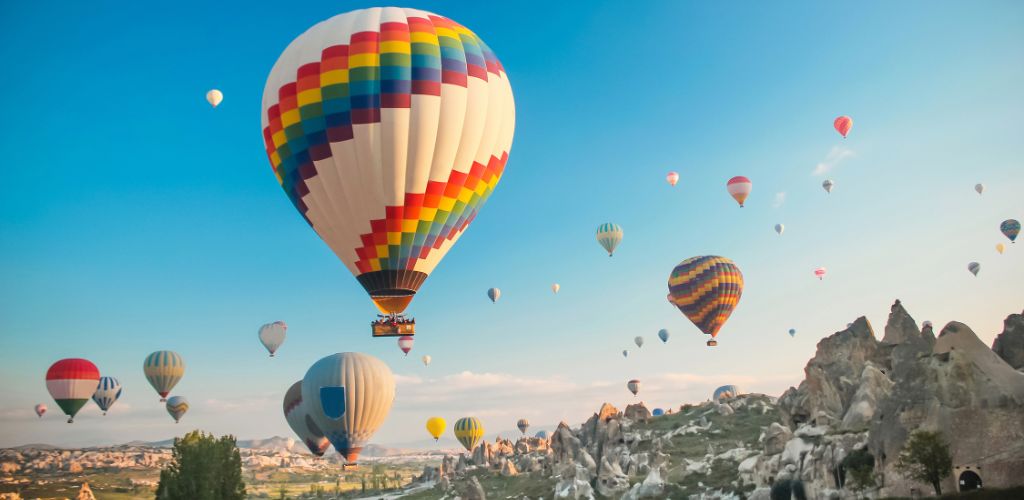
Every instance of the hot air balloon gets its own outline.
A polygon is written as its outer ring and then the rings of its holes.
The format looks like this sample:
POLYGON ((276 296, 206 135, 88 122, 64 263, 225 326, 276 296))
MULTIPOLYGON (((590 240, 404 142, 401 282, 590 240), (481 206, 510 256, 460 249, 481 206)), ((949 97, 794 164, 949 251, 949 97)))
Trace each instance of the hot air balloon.
POLYGON ((37 416, 41 418, 46 412, 48 407, 44 404, 40 403, 40 404, 35 405, 34 410, 37 415, 37 416))
POLYGON ((791 337, 794 337, 796 333, 796 330, 791 328, 788 332, 791 337))
POLYGON ((496 288, 490 288, 487 292, 487 297, 493 302, 491 303, 495 303, 500 299, 501 295, 500 289, 496 288))
POLYGON ((414 336, 403 336, 398 338, 398 345, 400 349, 407 356, 413 347, 414 341, 414 336))
POLYGON ((716 256, 699 256, 684 260, 673 269, 668 281, 668 300, 704 333, 712 337, 707 342, 708 347, 717 345, 715 338, 739 302, 743 286, 743 277, 738 267, 730 259, 716 256))
POLYGON ((216 108, 223 100, 223 95, 221 91, 216 89, 212 89, 206 93, 206 99, 212 107, 216 108))
POLYGON ((635 396, 637 395, 640 388, 640 381, 636 379, 632 379, 627 382, 627 387, 630 392, 635 396))
POLYGON ((523 435, 525 435, 529 426, 530 425, 528 420, 524 418, 517 420, 517 426, 523 435))
POLYGON ((186 398, 182 396, 174 396, 167 399, 166 404, 166 409, 169 415, 173 417, 176 423, 180 423, 180 420, 189 409, 189 404, 186 398))
POLYGON ((92 396, 93 401, 96 403, 105 415, 109 409, 118 399, 122 393, 122 387, 118 380, 112 377, 104 376, 99 379, 98 388, 92 396))
POLYGON ((670 185, 674 187, 677 183, 679 179, 679 175, 676 171, 672 171, 667 174, 666 179, 666 180, 670 185))
POLYGON ((354 275, 386 318, 373 323, 374 336, 397 336, 414 333, 414 321, 396 322, 431 272, 469 226, 498 183, 507 161, 514 131, 515 111, 511 86, 504 69, 489 47, 470 30, 447 18, 424 11, 389 7, 358 10, 338 15, 313 26, 287 46, 272 69, 264 88, 261 118, 266 151, 277 180, 302 216, 354 275))
POLYGON ((1000 228, 1001 232, 1013 243, 1015 243, 1015 240, 1020 232, 1021 228, 1020 222, 1014 219, 1009 219, 1001 222, 1000 228))
POLYGON ((481 440, 485 431, 481 422, 476 417, 465 417, 460 419, 455 423, 454 430, 457 439, 468 451, 472 452, 473 450, 481 440))
POLYGON ((668 330, 666 329, 662 329, 658 331, 658 336, 662 341, 663 343, 667 343, 668 340, 670 335, 668 330))
POLYGON ((421 358, 424 365, 425 366, 429 366, 432 360, 431 356, 427 355, 425 355, 421 358))
POLYGON ((852 118, 846 115, 837 117, 834 121, 834 129, 841 134, 843 138, 846 138, 851 128, 853 123, 852 118))
POLYGON ((744 206, 744 203, 752 189, 752 182, 747 177, 741 176, 735 176, 728 181, 727 185, 727 189, 730 195, 734 198, 741 208, 744 206))
POLYGON ((974 188, 976 192, 980 195, 982 194, 985 188, 984 184, 979 183, 977 184, 976 184, 974 188))
POLYGON ((828 193, 832 193, 831 192, 835 184, 833 180, 827 179, 821 183, 824 190, 828 193))
POLYGON ((999 254, 1003 254, 1005 250, 1005 245, 1002 243, 998 243, 995 248, 999 254))
POLYGON ((440 417, 431 417, 426 422, 426 428, 429 433, 437 442, 446 429, 446 421, 440 417))
POLYGON ((544 430, 541 430, 535 434, 535 437, 541 439, 549 439, 549 435, 548 431, 544 430))
POLYGON ((644 344, 644 340, 642 336, 639 336, 635 337, 634 342, 638 347, 638 348, 642 348, 643 344, 644 344))
POLYGON ((185 364, 181 356, 173 351, 155 351, 147 357, 144 363, 144 372, 147 379, 161 397, 160 401, 165 402, 168 394, 184 375, 185 364))
POLYGON ((303 403, 302 394, 302 379, 292 384, 286 392, 283 401, 283 412, 289 426, 315 457, 322 457, 329 447, 330 443, 308 413, 307 408, 303 403))
POLYGON ((656 417, 664 415, 664 410, 660 408, 655 408, 652 412, 652 416, 656 417))
POLYGON ((975 276, 977 276, 980 270, 980 264, 976 262, 970 262, 967 267, 969 271, 970 272, 975 276))
POLYGON ((625 358, 628 358, 629 351, 627 350, 623 350, 622 352, 622 356, 625 358))
POLYGON ((274 357, 276 351, 282 345, 286 338, 287 326, 285 322, 281 321, 265 324, 261 326, 258 332, 258 336, 260 341, 269 353, 270 357, 274 357))
POLYGON ((814 275, 820 279, 818 280, 823 280, 823 278, 827 273, 827 269, 824 267, 819 267, 814 270, 814 275))
POLYGON ((393 374, 387 365, 375 357, 361 353, 345 352, 324 357, 311 366, 303 379, 302 388, 303 401, 314 422, 349 464, 355 464, 362 449, 386 418, 395 398, 395 383, 393 374))
POLYGON ((73 418, 89 400, 96 391, 99 384, 100 375, 98 370, 92 362, 79 358, 69 358, 57 361, 49 368, 46 374, 46 385, 48 391, 58 405, 69 418, 67 423, 73 423, 73 418))
POLYGON ((783 224, 779 223, 774 226, 774 228, 778 235, 782 235, 785 229, 785 227, 783 224))
POLYGON ((933 324, 931 321, 927 320, 922 323, 922 328, 925 329, 929 329, 933 328, 933 324))
POLYGON ((612 223, 604 223, 599 226, 596 233, 596 238, 599 243, 608 253, 609 257, 613 256, 614 251, 621 242, 624 234, 622 229, 619 225, 612 223))
POLYGON ((554 283, 551 287, 553 293, 556 294, 558 293, 560 289, 560 285, 558 283, 554 283))
POLYGON ((723 399, 733 398, 739 395, 740 392, 738 387, 734 385, 725 385, 716 389, 713 394, 713 401, 717 402, 723 399))

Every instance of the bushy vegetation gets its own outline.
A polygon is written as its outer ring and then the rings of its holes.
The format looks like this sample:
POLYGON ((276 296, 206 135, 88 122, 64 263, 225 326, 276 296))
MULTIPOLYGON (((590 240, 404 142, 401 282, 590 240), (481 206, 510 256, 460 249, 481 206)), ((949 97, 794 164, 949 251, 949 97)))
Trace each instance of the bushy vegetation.
POLYGON ((229 435, 218 438, 197 430, 175 439, 172 454, 172 461, 161 473, 156 495, 157 500, 243 500, 246 495, 245 483, 242 478, 241 458, 234 437, 229 435))
POLYGON ((902 474, 910 479, 932 485, 937 496, 941 495, 941 481, 952 473, 952 459, 949 446, 943 438, 940 432, 918 430, 911 434, 899 456, 895 468, 902 474))

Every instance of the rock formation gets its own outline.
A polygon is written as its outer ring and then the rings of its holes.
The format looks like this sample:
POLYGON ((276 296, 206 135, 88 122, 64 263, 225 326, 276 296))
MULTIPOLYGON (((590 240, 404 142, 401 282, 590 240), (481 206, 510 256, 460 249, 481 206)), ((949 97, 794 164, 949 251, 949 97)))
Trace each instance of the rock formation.
POLYGON ((1002 333, 997 336, 993 343, 992 350, 1004 360, 1008 364, 1016 370, 1024 370, 1024 313, 1020 314, 1012 314, 1004 320, 1004 329, 1002 333))

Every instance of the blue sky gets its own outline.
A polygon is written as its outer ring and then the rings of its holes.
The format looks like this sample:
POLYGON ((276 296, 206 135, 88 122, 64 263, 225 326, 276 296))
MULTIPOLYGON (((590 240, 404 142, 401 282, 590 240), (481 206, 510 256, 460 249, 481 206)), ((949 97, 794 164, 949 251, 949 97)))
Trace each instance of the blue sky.
POLYGON ((238 2, 216 8, 185 1, 156 6, 135 2, 63 2, 60 7, 23 2, 0 5, 0 57, 4 62, 0 145, 5 153, 8 188, 0 199, 0 446, 39 441, 72 445, 169 437, 195 427, 247 437, 291 434, 280 414, 280 397, 316 359, 338 351, 361 351, 381 357, 399 377, 398 399, 376 441, 390 445, 419 442, 427 416, 480 416, 488 430, 509 433, 521 415, 543 425, 582 421, 604 400, 622 406, 633 400, 624 387, 630 377, 646 381, 640 397, 655 407, 705 399, 714 387, 728 382, 773 395, 798 382, 818 340, 864 314, 880 332, 892 300, 899 297, 918 321, 964 321, 989 344, 1007 315, 1024 309, 1024 247, 997 254, 1000 220, 1024 217, 1024 148, 1017 125, 1024 108, 1024 5, 1017 2, 786 3, 785 8, 749 3, 652 2, 643 4, 434 2, 410 5, 450 17, 472 29, 493 49, 509 73, 517 103, 517 129, 505 176, 473 225, 427 281, 410 309, 419 322, 414 352, 404 359, 392 340, 371 340, 367 325, 375 310, 363 290, 293 209, 272 175, 261 141, 259 110, 265 76, 288 42, 322 19, 372 2, 238 2), (677 262, 702 253, 724 255, 738 263, 747 281, 743 297, 715 350, 665 298, 667 276, 677 262), (38 422, 30 406, 49 399, 43 379, 50 362, 84 356, 124 383, 126 394, 104 418, 91 403, 72 427, 53 414, 38 422), (156 349, 172 349, 184 355, 189 370, 176 391, 194 403, 182 424, 175 427, 141 374, 142 359, 156 349), (289 323, 289 339, 272 361, 255 339, 258 325, 280 319, 289 323), (593 231, 603 221, 622 224, 626 238, 612 260, 595 243, 593 231), (755 184, 746 208, 738 208, 724 189, 732 175, 747 175, 755 184), (830 124, 841 113, 855 118, 849 139, 841 139, 830 124), (215 111, 202 96, 216 86, 226 97, 215 111), (662 180, 669 169, 682 175, 675 189, 662 180), (484 294, 493 285, 504 293, 494 306, 484 294), (673 332, 668 345, 655 340, 659 327, 673 332), (972 259, 983 266, 976 279, 965 268, 972 259), (825 177, 837 182, 830 196, 819 187, 825 177), (824 282, 811 275, 817 265, 830 269, 824 282), (637 334, 648 339, 639 353, 631 344, 637 334), (423 353, 435 358, 429 369, 417 361, 423 353), (982 197, 973 192, 977 181, 989 188, 982 197), (771 228, 779 221, 787 226, 781 238, 771 228))

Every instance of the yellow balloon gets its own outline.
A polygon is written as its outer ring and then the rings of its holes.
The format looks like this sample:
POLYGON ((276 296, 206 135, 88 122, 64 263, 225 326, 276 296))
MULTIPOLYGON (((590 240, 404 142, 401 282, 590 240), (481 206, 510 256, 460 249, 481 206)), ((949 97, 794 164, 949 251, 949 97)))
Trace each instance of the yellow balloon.
POLYGON ((998 253, 1003 254, 1003 253, 1005 249, 1005 245, 1003 243, 999 243, 996 245, 996 249, 998 253))
POLYGON ((446 428, 446 422, 443 418, 439 417, 430 417, 426 422, 426 428, 429 434, 437 441, 444 432, 446 428))

